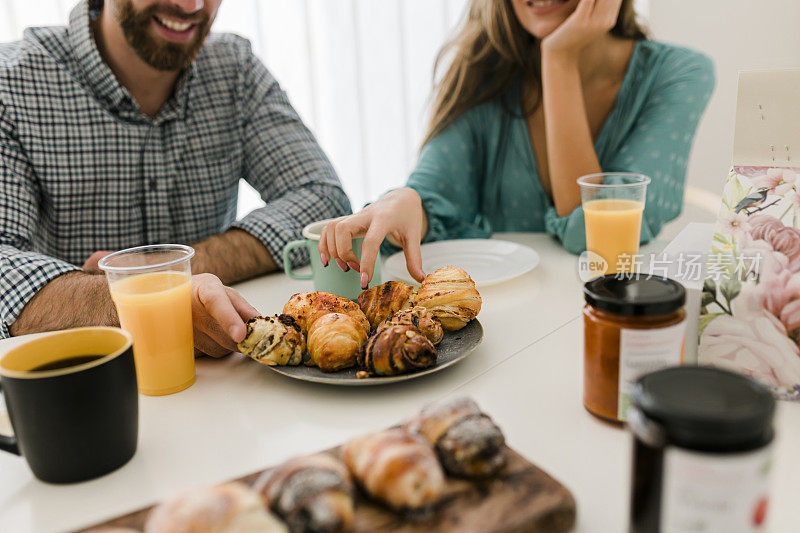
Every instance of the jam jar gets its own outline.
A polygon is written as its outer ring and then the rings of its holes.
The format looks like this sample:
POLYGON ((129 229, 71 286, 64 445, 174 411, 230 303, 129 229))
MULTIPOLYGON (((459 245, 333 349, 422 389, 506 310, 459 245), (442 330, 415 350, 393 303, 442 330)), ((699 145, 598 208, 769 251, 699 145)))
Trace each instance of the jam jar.
POLYGON ((632 385, 639 377, 656 370, 682 364, 686 324, 684 311, 685 291, 681 284, 666 278, 642 274, 612 275, 592 279, 584 285, 585 306, 583 311, 584 325, 584 406, 593 414, 614 422, 624 421, 632 385))
POLYGON ((682 532, 764 532, 769 502, 769 486, 773 461, 772 455, 774 400, 767 388, 745 376, 716 368, 687 366, 661 370, 643 377, 634 385, 627 423, 633 437, 631 512, 630 533, 682 532))

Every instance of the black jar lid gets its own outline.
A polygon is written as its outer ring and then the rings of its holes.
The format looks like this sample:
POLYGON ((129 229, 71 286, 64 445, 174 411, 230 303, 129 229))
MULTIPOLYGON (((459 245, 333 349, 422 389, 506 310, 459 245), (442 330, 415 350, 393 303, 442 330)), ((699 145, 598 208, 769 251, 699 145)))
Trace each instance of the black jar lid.
POLYGON ((753 449, 762 446, 771 440, 773 435, 772 423, 775 406, 775 400, 767 388, 747 377, 722 369, 707 367, 685 366, 665 369, 643 376, 634 386, 631 398, 634 407, 640 410, 646 418, 660 426, 665 442, 690 449, 722 452, 753 449))
POLYGON ((676 281, 663 277, 637 274, 620 276, 615 274, 611 274, 588 281, 584 286, 583 291, 586 302, 591 306, 597 309, 627 316, 648 316, 668 314, 674 312, 683 306, 686 298, 684 287, 676 281))

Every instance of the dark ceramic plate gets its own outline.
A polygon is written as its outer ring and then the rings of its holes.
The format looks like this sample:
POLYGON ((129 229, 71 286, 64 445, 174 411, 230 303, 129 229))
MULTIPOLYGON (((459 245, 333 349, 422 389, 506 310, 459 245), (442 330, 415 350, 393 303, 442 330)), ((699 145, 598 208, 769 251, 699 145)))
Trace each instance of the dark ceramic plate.
POLYGON ((357 368, 352 368, 330 373, 323 372, 317 367, 311 367, 303 365, 295 366, 268 366, 268 368, 278 373, 298 380, 336 385, 353 386, 367 386, 387 384, 409 380, 440 371, 462 360, 472 353, 481 344, 483 337, 483 328, 478 320, 474 319, 461 330, 453 332, 446 332, 442 341, 437 347, 438 355, 436 365, 414 373, 383 377, 372 377, 360 379, 356 377, 357 368))

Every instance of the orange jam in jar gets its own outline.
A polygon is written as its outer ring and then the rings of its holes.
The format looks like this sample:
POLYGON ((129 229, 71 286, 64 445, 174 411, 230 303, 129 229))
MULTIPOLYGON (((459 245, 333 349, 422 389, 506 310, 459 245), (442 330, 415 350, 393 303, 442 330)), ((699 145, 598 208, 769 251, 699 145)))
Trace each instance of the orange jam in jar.
POLYGON ((682 364, 685 333, 685 290, 681 284, 666 278, 643 274, 612 275, 592 279, 584 285, 585 306, 583 312, 584 324, 584 406, 593 414, 612 421, 623 421, 630 402, 629 396, 634 383, 641 377, 656 370, 682 364))

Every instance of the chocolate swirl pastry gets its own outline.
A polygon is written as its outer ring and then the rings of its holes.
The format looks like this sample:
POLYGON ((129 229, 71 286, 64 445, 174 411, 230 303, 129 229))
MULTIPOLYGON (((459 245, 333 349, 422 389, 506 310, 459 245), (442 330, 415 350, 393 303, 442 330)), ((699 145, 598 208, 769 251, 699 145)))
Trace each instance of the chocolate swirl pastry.
POLYGON ((429 444, 422 439, 399 428, 393 428, 353 439, 344 445, 342 451, 343 459, 354 476, 369 495, 382 501, 396 510, 417 509, 429 506, 438 501, 444 490, 445 480, 442 468, 429 444))
POLYGON ((384 320, 401 310, 410 307, 413 303, 414 289, 410 286, 398 281, 389 281, 362 292, 357 299, 357 303, 368 319, 373 330, 384 320))
POLYGON ((246 336, 237 346, 240 352, 250 357, 260 363, 272 366, 281 365, 298 365, 301 361, 306 348, 306 342, 298 324, 292 316, 283 314, 268 317, 258 316, 246 321, 246 336))
POLYGON ((370 375, 387 376, 402 374, 427 368, 435 364, 437 356, 436 350, 432 343, 417 329, 412 326, 398 325, 393 325, 373 334, 361 348, 358 360, 359 366, 370 375))
POLYGON ((256 483, 256 488, 267 506, 287 523, 291 533, 333 533, 351 530, 353 523, 353 484, 346 466, 339 460, 327 454, 321 453, 315 455, 294 458, 267 472, 256 483))
POLYGON ((428 275, 423 281, 415 297, 415 304, 431 309, 436 317, 441 321, 445 330, 452 331, 460 329, 477 316, 481 308, 482 300, 474 282, 466 271, 454 266, 445 266, 428 275))
POLYGON ((416 306, 399 311, 379 324, 376 329, 376 333, 381 331, 392 325, 403 325, 412 326, 420 330, 423 335, 435 345, 439 344, 443 338, 444 334, 442 325, 438 318, 436 318, 431 310, 420 306, 416 306))
POLYGON ((446 471, 452 475, 477 478, 490 476, 498 472, 505 464, 505 456, 503 452, 505 441, 502 431, 497 427, 489 416, 482 412, 478 406, 472 399, 465 397, 455 397, 431 404, 423 408, 418 415, 404 426, 409 432, 420 435, 433 445, 446 471))

